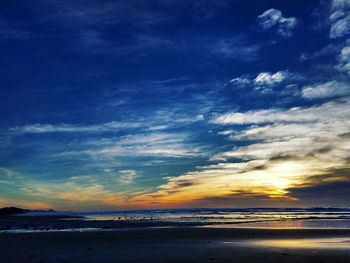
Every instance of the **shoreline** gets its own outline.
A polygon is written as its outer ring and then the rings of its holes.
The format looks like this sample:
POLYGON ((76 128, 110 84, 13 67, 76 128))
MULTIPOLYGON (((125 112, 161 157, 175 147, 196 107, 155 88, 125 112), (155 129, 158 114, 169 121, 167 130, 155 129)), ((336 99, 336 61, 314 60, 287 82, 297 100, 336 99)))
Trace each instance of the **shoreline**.
POLYGON ((329 220, 328 218, 318 219, 300 219, 252 220, 235 222, 209 221, 190 221, 151 219, 141 219, 129 218, 131 219, 100 220, 77 217, 47 216, 10 216, 6 217, 0 217, 0 233, 9 232, 28 232, 77 231, 92 230, 96 231, 101 230, 108 230, 130 228, 161 227, 199 227, 222 228, 227 228, 270 229, 350 229, 350 220, 341 218, 329 220))
POLYGON ((0 235, 13 234, 38 234, 61 233, 111 233, 115 232, 120 233, 139 233, 142 237, 142 235, 150 232, 154 235, 163 234, 168 231, 174 237, 179 232, 181 233, 185 231, 190 234, 199 235, 200 238, 207 236, 215 238, 238 237, 240 238, 263 237, 277 236, 282 237, 296 237, 300 236, 311 237, 316 237, 341 236, 348 235, 350 238, 350 228, 288 228, 266 227, 257 227, 251 226, 247 227, 235 224, 215 224, 211 225, 161 225, 139 226, 135 226, 131 225, 123 227, 111 228, 77 228, 55 229, 18 229, 4 230, 0 231, 0 235))
POLYGON ((59 233, 65 234, 74 233, 80 234, 99 233, 114 235, 118 232, 118 238, 127 238, 131 237, 144 238, 149 238, 148 234, 152 234, 152 237, 159 237, 171 239, 177 238, 181 238, 185 236, 189 236, 192 238, 239 238, 273 237, 325 237, 350 236, 350 228, 304 228, 300 229, 288 228, 254 228, 238 227, 232 226, 232 227, 205 225, 207 226, 158 226, 136 227, 130 227, 110 229, 94 229, 91 231, 59 231, 54 230, 50 231, 26 232, 13 233, 9 232, 1 232, 0 235, 13 235, 11 234, 23 235, 35 233, 38 235, 47 235, 59 233))

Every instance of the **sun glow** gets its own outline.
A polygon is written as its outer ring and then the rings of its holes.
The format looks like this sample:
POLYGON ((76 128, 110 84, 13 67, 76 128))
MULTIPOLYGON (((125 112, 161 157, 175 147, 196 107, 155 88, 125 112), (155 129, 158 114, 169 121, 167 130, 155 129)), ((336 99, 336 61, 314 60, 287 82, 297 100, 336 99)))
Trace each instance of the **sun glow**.
POLYGON ((286 162, 279 163, 273 166, 269 169, 263 172, 264 174, 261 179, 261 183, 264 184, 271 185, 282 191, 292 185, 300 181, 305 175, 308 169, 307 165, 305 163, 301 162, 290 161, 286 162))
POLYGON ((261 168, 231 164, 214 166, 195 173, 190 173, 177 177, 172 177, 168 178, 168 183, 161 186, 158 191, 143 195, 134 197, 132 201, 143 203, 158 202, 159 205, 188 203, 215 198, 230 197, 232 201, 253 198, 259 196, 277 200, 294 201, 299 200, 289 194, 289 189, 300 185, 304 185, 309 178, 315 175, 319 175, 323 171, 328 168, 329 164, 325 161, 313 159, 299 159, 295 160, 288 160, 276 161, 263 164, 261 168))

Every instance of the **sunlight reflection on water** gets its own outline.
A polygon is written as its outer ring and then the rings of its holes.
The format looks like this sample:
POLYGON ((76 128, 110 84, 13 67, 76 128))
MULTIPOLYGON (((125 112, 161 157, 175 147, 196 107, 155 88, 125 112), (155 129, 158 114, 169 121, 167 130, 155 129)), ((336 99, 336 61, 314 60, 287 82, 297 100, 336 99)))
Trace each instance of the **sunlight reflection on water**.
POLYGON ((319 239, 279 239, 263 240, 259 240, 251 241, 251 244, 259 246, 275 247, 292 248, 311 248, 334 249, 350 249, 350 238, 321 238, 319 239))

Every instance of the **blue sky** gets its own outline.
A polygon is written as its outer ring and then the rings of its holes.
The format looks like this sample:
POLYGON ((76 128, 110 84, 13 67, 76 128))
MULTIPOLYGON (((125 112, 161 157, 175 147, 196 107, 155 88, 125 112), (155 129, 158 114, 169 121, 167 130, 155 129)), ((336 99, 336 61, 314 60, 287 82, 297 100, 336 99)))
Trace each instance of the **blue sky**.
POLYGON ((221 0, 157 1, 15 1, 0 2, 0 50, 1 54, 0 97, 0 205, 89 210, 176 207, 326 206, 349 206, 350 174, 349 170, 350 148, 349 80, 350 74, 350 2, 346 0, 314 1, 235 1, 221 0))

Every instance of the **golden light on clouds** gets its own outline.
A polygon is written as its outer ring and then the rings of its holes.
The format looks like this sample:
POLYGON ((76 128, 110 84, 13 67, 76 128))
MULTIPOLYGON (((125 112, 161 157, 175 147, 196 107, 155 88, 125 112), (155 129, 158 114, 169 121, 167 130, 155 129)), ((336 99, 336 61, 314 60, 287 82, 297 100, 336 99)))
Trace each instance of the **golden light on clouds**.
POLYGON ((234 205, 235 198, 247 198, 257 196, 265 196, 268 198, 279 198, 292 201, 297 199, 289 195, 288 188, 295 186, 304 184, 304 180, 310 176, 317 175, 329 166, 325 163, 319 163, 312 160, 301 160, 279 161, 256 167, 251 167, 252 162, 237 164, 237 167, 231 164, 226 167, 223 165, 217 165, 205 170, 193 173, 189 173, 179 177, 168 178, 168 183, 161 186, 159 191, 153 193, 135 197, 132 201, 136 202, 147 203, 151 202, 168 203, 194 202, 204 199, 230 196, 234 205), (319 169, 314 169, 317 165, 319 169))
MULTIPOLYGON (((33 207, 46 206, 82 209, 96 207, 112 207, 123 209, 198 206, 225 206, 229 207, 246 206, 295 205, 295 202, 304 202, 299 197, 294 195, 294 190, 317 186, 325 183, 350 182, 349 173, 337 171, 349 169, 350 147, 349 124, 350 114, 348 110, 350 103, 346 101, 339 101, 321 105, 316 107, 241 113, 239 118, 234 114, 225 115, 225 119, 217 118, 215 124, 222 125, 229 123, 247 125, 239 131, 226 130, 222 135, 231 142, 243 140, 250 143, 224 151, 220 151, 208 157, 208 165, 196 166, 192 171, 177 175, 165 177, 157 186, 133 189, 126 187, 135 183, 140 179, 145 179, 142 174, 131 173, 131 170, 120 170, 119 176, 107 177, 100 175, 88 175, 74 176, 64 180, 56 180, 44 182, 29 179, 22 175, 5 169, 5 179, 11 178, 10 183, 20 185, 19 192, 33 200, 29 205, 33 207), (122 187, 114 188, 119 183, 122 187), (126 172, 131 177, 125 177, 126 172), (39 202, 45 199, 45 204, 39 202)), ((0 203, 9 204, 8 200, 0 198, 0 203)), ((155 140, 157 146, 159 137, 155 140)))

